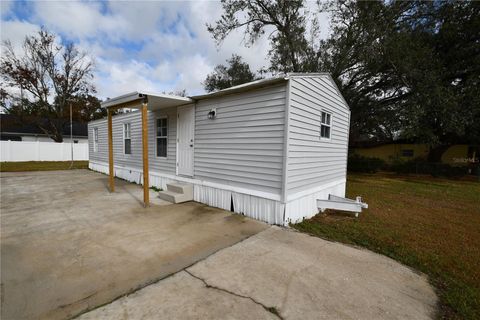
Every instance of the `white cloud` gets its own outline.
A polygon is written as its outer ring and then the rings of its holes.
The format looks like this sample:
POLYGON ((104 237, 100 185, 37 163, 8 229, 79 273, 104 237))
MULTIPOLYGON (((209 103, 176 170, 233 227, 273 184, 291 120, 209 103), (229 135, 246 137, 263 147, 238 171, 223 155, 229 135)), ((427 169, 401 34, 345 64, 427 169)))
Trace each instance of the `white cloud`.
POLYGON ((8 40, 10 41, 13 47, 16 52, 20 52, 22 45, 24 40, 27 35, 31 35, 39 31, 40 27, 32 23, 15 20, 13 21, 2 21, 1 26, 1 38, 2 42, 8 40))
POLYGON ((2 17, 7 16, 11 12, 14 2, 12 1, 0 1, 0 13, 2 17))
POLYGON ((97 62, 97 76, 95 80, 96 86, 99 93, 103 98, 113 97, 130 92, 143 90, 153 92, 162 91, 168 89, 163 86, 161 82, 155 81, 152 78, 154 71, 151 66, 145 63, 134 60, 123 62, 115 62, 99 59, 97 62))
MULTIPOLYGON (((214 23, 220 16, 222 11, 220 2, 180 1, 137 1, 86 2, 82 1, 50 1, 33 3, 30 15, 26 21, 19 19, 5 21, 2 14, 2 40, 6 36, 20 43, 26 34, 30 34, 42 25, 66 39, 75 41, 79 47, 95 57, 96 63, 96 73, 95 82, 99 97, 105 98, 137 90, 166 91, 185 88, 190 95, 204 91, 201 83, 217 64, 223 63, 234 54, 240 54, 254 71, 268 64, 267 54, 270 47, 268 39, 264 37, 254 45, 248 48, 243 43, 243 31, 232 32, 220 47, 216 47, 214 41, 206 28, 206 23, 214 23)), ((2 3, 2 12, 4 7, 11 13, 11 7, 2 3)))
POLYGON ((101 4, 97 2, 65 1, 54 1, 50 2, 34 2, 34 20, 41 24, 45 25, 49 28, 66 35, 74 39, 82 38, 97 37, 101 38, 107 36, 111 38, 118 38, 125 30, 126 24, 122 17, 118 16, 104 15, 100 12, 101 8, 101 4))

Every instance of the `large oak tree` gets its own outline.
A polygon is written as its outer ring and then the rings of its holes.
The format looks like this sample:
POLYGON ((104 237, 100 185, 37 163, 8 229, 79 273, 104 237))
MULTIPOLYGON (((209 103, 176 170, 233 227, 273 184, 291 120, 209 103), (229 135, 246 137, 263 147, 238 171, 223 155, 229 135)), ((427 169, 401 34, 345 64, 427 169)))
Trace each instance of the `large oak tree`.
POLYGON ((305 1, 222 0, 223 15, 208 29, 219 45, 234 30, 244 30, 248 45, 258 41, 263 34, 268 33, 271 45, 269 70, 273 72, 316 72, 327 71, 332 74, 349 104, 352 112, 350 142, 362 140, 387 141, 406 138, 432 145, 429 157, 430 161, 438 161, 442 152, 449 144, 463 142, 480 144, 480 95, 478 90, 480 74, 480 3, 472 1, 459 2, 455 1, 361 1, 339 0, 324 4, 320 2, 319 7, 330 14, 331 33, 328 39, 319 42, 319 30, 315 16, 308 12, 305 1))

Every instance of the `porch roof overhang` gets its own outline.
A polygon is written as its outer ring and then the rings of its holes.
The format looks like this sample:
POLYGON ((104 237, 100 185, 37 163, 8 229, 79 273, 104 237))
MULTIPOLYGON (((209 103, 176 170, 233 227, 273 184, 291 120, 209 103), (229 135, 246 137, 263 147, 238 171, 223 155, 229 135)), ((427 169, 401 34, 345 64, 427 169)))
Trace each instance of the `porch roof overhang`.
POLYGON ((195 101, 187 97, 184 97, 172 95, 151 93, 142 91, 144 92, 134 92, 119 96, 105 101, 100 104, 104 108, 129 108, 140 107, 143 102, 148 102, 147 105, 148 110, 155 110, 183 105, 195 102, 195 101))

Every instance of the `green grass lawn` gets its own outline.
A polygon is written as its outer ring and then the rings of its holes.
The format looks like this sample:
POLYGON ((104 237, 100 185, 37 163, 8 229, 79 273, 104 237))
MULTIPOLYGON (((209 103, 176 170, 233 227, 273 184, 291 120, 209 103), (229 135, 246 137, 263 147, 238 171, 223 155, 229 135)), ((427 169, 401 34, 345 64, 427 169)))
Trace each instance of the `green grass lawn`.
MULTIPOLYGON (((70 169, 71 163, 70 161, 32 161, 28 162, 0 162, 0 171, 3 172, 29 171, 35 171, 58 170, 65 170, 70 169)), ((75 169, 88 169, 88 161, 74 161, 72 168, 75 169)))
POLYGON ((347 187, 347 196, 353 198, 360 194, 370 207, 356 219, 349 214, 329 211, 292 226, 297 230, 327 239, 364 247, 390 257, 429 275, 431 282, 436 288, 440 301, 438 318, 480 319, 480 182, 437 179, 426 177, 402 177, 394 175, 381 174, 369 175, 356 174, 348 176, 347 187))

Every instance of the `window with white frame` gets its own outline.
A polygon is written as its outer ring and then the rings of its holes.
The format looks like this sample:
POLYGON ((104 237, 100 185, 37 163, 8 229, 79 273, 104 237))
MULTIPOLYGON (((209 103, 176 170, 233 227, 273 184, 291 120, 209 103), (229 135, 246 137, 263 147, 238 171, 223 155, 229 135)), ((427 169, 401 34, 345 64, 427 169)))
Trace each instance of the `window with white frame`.
POLYGON ((161 117, 163 118, 158 118, 156 121, 156 151, 157 157, 167 157, 168 133, 168 121, 166 117, 161 117))
POLYGON ((131 124, 129 123, 124 123, 123 129, 124 143, 124 154, 131 154, 131 124))
POLYGON ((98 133, 98 128, 93 128, 93 146, 94 152, 98 152, 98 138, 99 140, 98 133))
POLYGON ((330 139, 331 135, 331 114, 323 111, 321 113, 321 120, 320 137, 324 139, 330 139))

